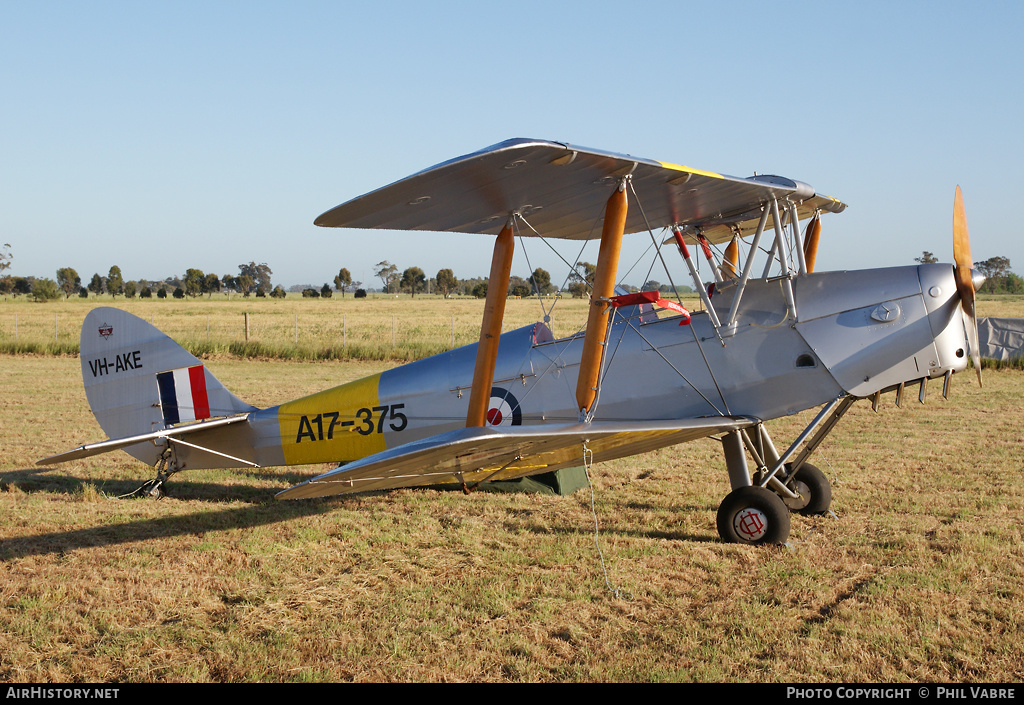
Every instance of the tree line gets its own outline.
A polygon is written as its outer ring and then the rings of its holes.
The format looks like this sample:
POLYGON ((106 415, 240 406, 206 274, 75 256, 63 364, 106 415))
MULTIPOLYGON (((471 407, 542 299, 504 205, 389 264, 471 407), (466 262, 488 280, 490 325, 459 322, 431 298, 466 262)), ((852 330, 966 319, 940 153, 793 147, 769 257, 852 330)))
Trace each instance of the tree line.
MULTIPOLYGON (((63 267, 57 270, 55 279, 11 276, 3 274, 11 265, 10 245, 6 243, 0 251, 0 295, 27 295, 38 301, 106 294, 116 298, 196 298, 221 293, 261 297, 284 298, 288 292, 280 285, 272 286, 272 269, 265 263, 248 262, 238 265, 238 275, 206 273, 197 268, 190 268, 181 276, 174 276, 161 280, 126 280, 119 266, 113 264, 105 276, 97 272, 86 283, 73 267, 63 267)), ((419 293, 430 292, 449 298, 456 295, 487 297, 488 277, 458 279, 451 268, 442 268, 430 279, 420 267, 412 266, 401 272, 395 264, 384 260, 374 265, 373 274, 381 283, 380 291, 386 293, 406 293, 413 297, 419 293)), ((585 298, 593 284, 597 266, 588 262, 580 262, 559 288, 552 282, 550 273, 539 267, 525 277, 511 275, 506 295, 520 298, 564 291, 576 298, 585 298)), ((328 282, 318 289, 312 285, 301 285, 290 288, 308 298, 329 298, 336 290, 344 297, 351 288, 356 298, 366 297, 367 290, 361 281, 354 280, 349 270, 343 267, 334 278, 333 287, 328 282)), ((651 279, 638 289, 667 291, 672 288, 651 279)), ((637 291, 638 287, 628 286, 629 291, 637 291)), ((688 292, 690 287, 679 287, 688 292)))
POLYGON ((38 301, 76 297, 87 298, 91 295, 109 294, 114 297, 139 298, 194 298, 220 292, 233 292, 246 296, 284 298, 285 292, 281 286, 271 287, 272 269, 265 263, 249 263, 239 265, 239 275, 226 274, 220 277, 214 273, 207 274, 196 268, 189 268, 183 276, 174 276, 161 280, 125 280, 120 267, 116 265, 111 266, 106 276, 94 272, 88 284, 83 285, 83 279, 73 267, 63 267, 57 270, 55 279, 30 276, 26 277, 12 276, 3 274, 12 264, 8 243, 0 253, 0 295, 27 295, 38 301))

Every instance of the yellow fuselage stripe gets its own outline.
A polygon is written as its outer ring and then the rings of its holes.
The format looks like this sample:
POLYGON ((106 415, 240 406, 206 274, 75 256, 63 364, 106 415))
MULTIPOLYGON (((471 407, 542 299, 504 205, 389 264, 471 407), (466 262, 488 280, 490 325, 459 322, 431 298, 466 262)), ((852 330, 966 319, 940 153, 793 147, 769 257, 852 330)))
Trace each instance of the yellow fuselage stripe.
POLYGON ((386 449, 384 434, 385 424, 381 422, 382 411, 379 404, 379 389, 380 373, 284 404, 279 407, 278 418, 284 460, 287 465, 352 461, 386 449))

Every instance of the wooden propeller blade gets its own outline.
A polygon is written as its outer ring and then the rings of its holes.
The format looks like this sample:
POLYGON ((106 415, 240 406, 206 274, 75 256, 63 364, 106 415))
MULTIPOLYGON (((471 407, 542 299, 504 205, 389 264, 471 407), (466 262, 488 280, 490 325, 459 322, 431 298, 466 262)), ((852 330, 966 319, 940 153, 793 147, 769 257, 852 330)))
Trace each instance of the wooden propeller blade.
POLYGON ((966 329, 972 362, 976 370, 980 386, 982 384, 978 329, 976 313, 976 294, 973 281, 973 261, 971 253, 968 227, 961 189, 958 184, 955 194, 953 221, 953 255, 955 264, 954 273, 957 290, 961 300, 961 305, 967 319, 966 329))

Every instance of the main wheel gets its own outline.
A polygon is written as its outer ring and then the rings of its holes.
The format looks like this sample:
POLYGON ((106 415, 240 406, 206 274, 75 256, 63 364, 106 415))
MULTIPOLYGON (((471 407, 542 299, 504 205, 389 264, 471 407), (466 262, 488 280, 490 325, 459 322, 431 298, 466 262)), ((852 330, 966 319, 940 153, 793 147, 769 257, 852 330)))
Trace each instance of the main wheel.
POLYGON ((825 474, 818 467, 805 462, 796 473, 792 481, 787 484, 791 490, 800 495, 799 499, 783 498, 783 501, 790 510, 805 515, 811 515, 822 514, 829 509, 831 502, 831 486, 825 474))
POLYGON ((782 544, 787 540, 790 530, 790 517, 786 506, 778 495, 764 488, 757 486, 745 486, 732 491, 721 504, 717 516, 717 525, 720 536, 725 542, 751 544, 782 544))

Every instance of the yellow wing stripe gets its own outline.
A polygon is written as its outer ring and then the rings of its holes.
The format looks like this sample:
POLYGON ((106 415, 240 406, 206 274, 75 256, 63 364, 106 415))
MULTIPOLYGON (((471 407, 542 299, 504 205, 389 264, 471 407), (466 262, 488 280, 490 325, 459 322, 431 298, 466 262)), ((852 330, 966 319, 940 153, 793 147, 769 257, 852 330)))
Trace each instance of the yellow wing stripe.
POLYGON ((700 175, 713 178, 724 178, 723 175, 713 172, 696 169, 672 163, 658 161, 658 162, 663 168, 700 175))

